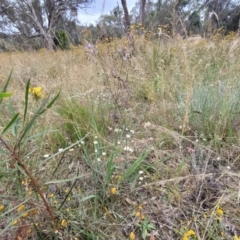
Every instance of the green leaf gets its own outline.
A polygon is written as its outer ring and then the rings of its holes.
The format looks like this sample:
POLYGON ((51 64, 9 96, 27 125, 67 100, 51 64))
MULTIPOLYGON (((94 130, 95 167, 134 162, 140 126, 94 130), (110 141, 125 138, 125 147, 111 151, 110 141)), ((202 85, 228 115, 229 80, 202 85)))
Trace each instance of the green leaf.
POLYGON ((25 128, 19 139, 17 144, 15 145, 18 146, 29 131, 33 125, 36 119, 42 114, 46 111, 46 109, 50 108, 57 99, 59 97, 60 91, 58 93, 53 99, 46 107, 46 105, 50 97, 50 95, 45 99, 41 105, 32 118, 28 123, 25 128))
POLYGON ((144 229, 142 232, 142 238, 145 239, 146 239, 147 235, 147 229, 144 229))
POLYGON ((79 200, 79 202, 83 202, 93 198, 97 198, 97 195, 91 195, 87 196, 79 200))
POLYGON ((39 113, 42 114, 43 113, 53 105, 59 96, 61 91, 61 89, 52 100, 46 107, 42 112, 39 113))
POLYGON ((25 107, 24 112, 23 125, 24 125, 26 118, 28 107, 28 99, 29 93, 30 79, 29 79, 26 85, 25 94, 25 107))
POLYGON ((11 96, 13 93, 14 92, 3 92, 1 93, 0 94, 0 100, 2 98, 11 96))
POLYGON ((51 184, 59 184, 69 182, 74 180, 79 179, 83 177, 87 176, 90 174, 85 174, 83 175, 82 175, 71 178, 59 180, 53 180, 45 183, 46 185, 51 184))
POLYGON ((143 152, 138 158, 129 168, 124 174, 120 180, 121 181, 127 178, 133 174, 137 169, 146 157, 149 155, 150 151, 146 151, 148 152, 143 152))
POLYGON ((4 134, 12 125, 16 120, 18 118, 19 114, 18 112, 7 125, 3 130, 1 134, 4 134))
POLYGON ((19 145, 25 136, 29 131, 33 125, 35 121, 37 118, 38 117, 42 114, 41 113, 44 109, 46 104, 49 99, 49 97, 45 99, 39 108, 35 113, 32 118, 27 124, 16 145, 16 147, 19 145))
POLYGON ((147 226, 147 228, 148 230, 152 230, 156 229, 155 225, 149 223, 147 226))
MULTIPOLYGON (((4 93, 5 93, 9 84, 12 74, 13 70, 12 69, 9 75, 6 83, 3 88, 1 92, 4 93)), ((2 101, 2 97, 0 97, 0 104, 2 101)))

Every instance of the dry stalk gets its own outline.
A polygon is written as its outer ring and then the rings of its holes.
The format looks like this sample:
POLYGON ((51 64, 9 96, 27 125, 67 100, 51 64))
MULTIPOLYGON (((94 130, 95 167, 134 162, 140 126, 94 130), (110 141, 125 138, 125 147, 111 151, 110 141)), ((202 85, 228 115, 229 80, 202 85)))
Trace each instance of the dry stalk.
POLYGON ((45 197, 37 181, 33 176, 31 172, 26 165, 22 159, 18 155, 15 150, 12 149, 4 140, 0 135, 0 140, 4 146, 12 155, 13 160, 15 161, 21 166, 28 176, 33 184, 34 187, 37 192, 41 198, 45 206, 48 213, 54 224, 54 227, 57 231, 56 217, 54 213, 51 209, 48 203, 47 202, 45 197))

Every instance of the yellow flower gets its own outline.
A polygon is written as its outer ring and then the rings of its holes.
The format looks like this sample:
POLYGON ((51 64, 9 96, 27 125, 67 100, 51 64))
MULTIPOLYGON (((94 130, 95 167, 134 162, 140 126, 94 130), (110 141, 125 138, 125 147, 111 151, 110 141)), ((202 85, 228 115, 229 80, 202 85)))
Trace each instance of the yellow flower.
POLYGON ((218 206, 217 206, 216 210, 216 214, 219 216, 223 216, 224 213, 222 209, 218 206))
POLYGON ((184 234, 182 238, 182 240, 187 240, 190 238, 188 237, 194 236, 192 237, 196 236, 195 232, 192 230, 190 230, 185 233, 184 234))
POLYGON ((138 211, 139 212, 136 212, 135 216, 138 217, 142 216, 140 215, 142 214, 138 211))
POLYGON ((42 87, 36 87, 34 88, 29 88, 29 92, 33 94, 33 96, 37 99, 43 98, 42 91, 42 87))
POLYGON ((140 210, 142 210, 143 209, 142 205, 139 205, 138 208, 140 210))
POLYGON ((136 235, 133 233, 135 232, 131 232, 129 235, 129 240, 135 240, 136 239, 136 235))
POLYGON ((28 212, 25 213, 21 216, 26 217, 28 216, 28 212))
POLYGON ((112 187, 110 190, 110 192, 113 196, 114 195, 118 192, 117 191, 116 187, 112 187))
POLYGON ((12 223, 12 225, 16 225, 18 222, 18 220, 14 220, 12 223))
POLYGON ((17 210, 19 212, 21 212, 25 207, 25 205, 23 204, 19 206, 17 210))
POLYGON ((240 240, 240 236, 239 238, 236 234, 233 238, 233 240, 240 240))
POLYGON ((64 227, 66 227, 67 226, 67 222, 64 218, 61 222, 61 226, 64 227))
POLYGON ((55 195, 53 193, 48 195, 50 196, 49 197, 51 198, 55 195))
POLYGON ((4 205, 0 205, 0 212, 4 210, 4 205))

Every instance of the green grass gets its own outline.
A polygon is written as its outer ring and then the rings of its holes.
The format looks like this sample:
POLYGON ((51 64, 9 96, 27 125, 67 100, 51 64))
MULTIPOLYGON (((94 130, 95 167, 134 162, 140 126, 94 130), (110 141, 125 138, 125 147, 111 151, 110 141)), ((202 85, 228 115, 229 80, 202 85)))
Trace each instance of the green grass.
POLYGON ((43 50, 29 53, 0 53, 1 69, 1 90, 7 94, 1 94, 0 117, 0 178, 0 235, 7 239, 91 239, 95 240, 136 238, 137 239, 214 239, 231 240, 240 235, 239 206, 239 172, 240 168, 239 153, 239 77, 240 53, 235 40, 226 39, 209 41, 201 40, 196 43, 172 40, 164 43, 158 40, 150 42, 135 35, 136 53, 129 59, 123 59, 119 54, 119 48, 127 46, 126 39, 98 45, 99 54, 88 57, 81 47, 62 52, 49 53, 43 50), (39 86, 43 88, 43 99, 36 99, 28 90, 39 86), (61 89, 61 96, 54 95, 61 89), (13 96, 7 96, 8 92, 13 92, 13 96))

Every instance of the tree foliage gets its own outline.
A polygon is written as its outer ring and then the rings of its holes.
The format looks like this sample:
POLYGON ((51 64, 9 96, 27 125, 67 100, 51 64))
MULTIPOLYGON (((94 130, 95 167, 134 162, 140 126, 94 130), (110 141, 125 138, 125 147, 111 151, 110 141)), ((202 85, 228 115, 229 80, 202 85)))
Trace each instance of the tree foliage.
POLYGON ((62 30, 59 30, 55 32, 54 43, 56 47, 61 49, 64 50, 68 49, 69 47, 69 40, 66 32, 62 30))
POLYGON ((1 0, 0 5, 0 9, 1 23, 13 32, 17 32, 24 36, 28 38, 41 37, 43 40, 46 47, 51 50, 54 48, 54 43, 53 38, 57 25, 62 18, 70 18, 76 16, 79 8, 85 7, 93 1, 91 0, 30 0, 1 0))

